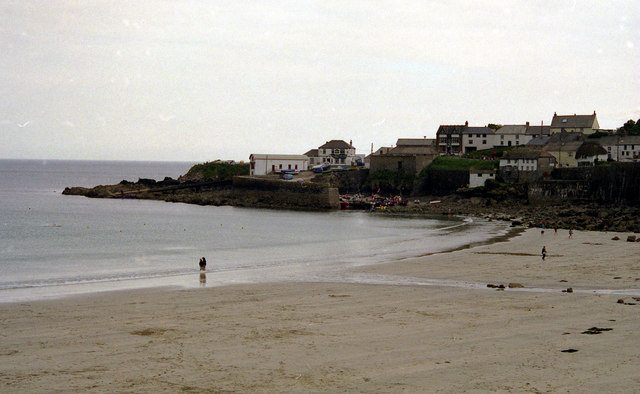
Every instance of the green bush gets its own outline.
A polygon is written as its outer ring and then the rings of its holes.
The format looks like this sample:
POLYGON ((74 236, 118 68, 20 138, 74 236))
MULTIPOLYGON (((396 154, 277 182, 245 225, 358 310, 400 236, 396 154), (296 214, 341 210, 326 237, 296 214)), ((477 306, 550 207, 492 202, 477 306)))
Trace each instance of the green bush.
POLYGON ((424 171, 429 169, 446 170, 459 170, 482 169, 493 170, 499 167, 499 160, 487 160, 469 159, 441 156, 434 159, 432 163, 421 172, 421 177, 424 171))
POLYGON ((199 179, 203 180, 212 179, 218 179, 222 180, 229 179, 237 175, 249 175, 249 164, 242 163, 238 164, 233 164, 216 160, 215 162, 208 162, 201 164, 194 165, 187 173, 185 176, 190 179, 199 179))
POLYGON ((469 152, 463 156, 466 158, 473 158, 490 157, 494 156, 498 158, 502 157, 503 153, 510 150, 514 148, 514 146, 505 146, 503 147, 497 147, 489 149, 469 152))

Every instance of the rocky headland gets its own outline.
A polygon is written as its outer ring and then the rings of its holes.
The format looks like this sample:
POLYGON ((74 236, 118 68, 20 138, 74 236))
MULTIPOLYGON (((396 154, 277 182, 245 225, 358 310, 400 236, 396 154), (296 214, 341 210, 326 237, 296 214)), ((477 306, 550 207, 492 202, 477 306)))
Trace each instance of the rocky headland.
POLYGON ((513 225, 521 225, 527 227, 541 227, 543 223, 548 232, 555 228, 564 229, 600 231, 627 232, 640 233, 640 208, 632 206, 616 205, 607 205, 578 201, 559 203, 555 202, 531 204, 526 200, 508 199, 500 201, 493 198, 481 197, 468 197, 455 194, 445 196, 416 200, 405 206, 392 207, 386 211, 391 214, 442 215, 460 215, 485 218, 495 220, 511 221, 513 225))
MULTIPOLYGON (((150 179, 140 179, 136 182, 124 181, 114 185, 100 185, 92 188, 70 187, 64 190, 64 195, 79 195, 96 198, 125 198, 148 199, 204 205, 223 205, 247 207, 306 210, 331 210, 339 208, 339 193, 356 192, 371 193, 371 186, 366 183, 368 171, 354 171, 319 174, 304 172, 295 175, 294 180, 284 180, 278 175, 255 177, 248 176, 248 166, 230 164, 222 162, 213 162, 194 166, 188 173, 176 179, 166 178, 160 182, 150 179)), ((584 193, 573 198, 550 198, 540 192, 534 200, 527 184, 520 184, 453 191, 426 196, 416 187, 406 206, 397 206, 375 211, 387 214, 418 215, 460 215, 507 221, 515 225, 530 227, 539 227, 580 230, 626 232, 640 233, 640 207, 625 200, 602 202, 595 193, 592 197, 584 193)))

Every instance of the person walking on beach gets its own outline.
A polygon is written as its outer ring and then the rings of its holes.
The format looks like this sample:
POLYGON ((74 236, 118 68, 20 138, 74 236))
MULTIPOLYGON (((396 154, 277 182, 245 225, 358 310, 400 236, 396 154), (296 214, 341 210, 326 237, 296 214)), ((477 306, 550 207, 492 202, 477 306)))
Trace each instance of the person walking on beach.
POLYGON ((544 261, 546 257, 547 252, 546 247, 547 246, 543 246, 541 254, 542 254, 542 260, 544 261))
POLYGON ((206 269, 206 261, 205 257, 202 257, 199 262, 199 266, 201 271, 205 271, 206 269))
POLYGON ((573 231, 570 227, 569 233, 569 237, 567 238, 572 239, 573 233, 573 231))

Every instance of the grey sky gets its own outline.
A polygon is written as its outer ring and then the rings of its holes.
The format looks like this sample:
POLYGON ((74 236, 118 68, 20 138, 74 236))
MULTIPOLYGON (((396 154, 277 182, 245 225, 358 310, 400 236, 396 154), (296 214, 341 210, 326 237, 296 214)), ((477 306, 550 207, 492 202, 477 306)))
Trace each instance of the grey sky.
POLYGON ((597 113, 601 128, 614 128, 640 116, 640 2, 634 0, 440 1, 199 1, 1 0, 0 5, 0 158, 154 160, 204 161, 218 159, 247 160, 250 153, 303 153, 331 139, 352 140, 359 153, 394 144, 397 138, 433 137, 439 124, 536 123, 549 124, 553 114, 597 113))

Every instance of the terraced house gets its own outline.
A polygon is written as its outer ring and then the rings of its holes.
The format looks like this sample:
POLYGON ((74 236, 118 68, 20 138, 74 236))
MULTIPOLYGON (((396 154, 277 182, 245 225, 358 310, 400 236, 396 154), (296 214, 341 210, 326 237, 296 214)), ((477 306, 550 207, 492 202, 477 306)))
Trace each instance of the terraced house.
POLYGON ((595 110, 592 115, 558 115, 555 112, 552 120, 550 130, 551 134, 561 133, 562 132, 579 132, 586 135, 591 134, 600 129, 600 127, 597 118, 595 110))

